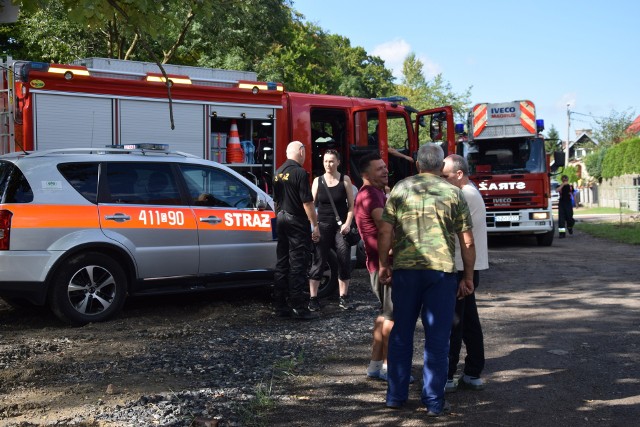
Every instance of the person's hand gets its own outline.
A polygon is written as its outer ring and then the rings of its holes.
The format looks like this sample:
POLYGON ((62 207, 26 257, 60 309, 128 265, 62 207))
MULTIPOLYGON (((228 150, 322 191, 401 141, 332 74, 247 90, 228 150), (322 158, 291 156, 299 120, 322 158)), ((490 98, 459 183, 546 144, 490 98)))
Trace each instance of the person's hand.
POLYGON ((342 235, 346 235, 350 230, 350 224, 349 226, 346 224, 342 224, 340 231, 340 232, 342 235))
POLYGON ((457 294, 457 299, 462 299, 469 295, 471 295, 474 291, 473 280, 471 279, 464 279, 463 277, 459 283, 457 294))
POLYGON ((391 286, 391 277, 392 269, 389 267, 384 267, 380 266, 379 271, 379 282, 386 286, 391 286))
POLYGON ((312 241, 315 243, 317 243, 320 239, 319 227, 314 227, 312 233, 312 241))

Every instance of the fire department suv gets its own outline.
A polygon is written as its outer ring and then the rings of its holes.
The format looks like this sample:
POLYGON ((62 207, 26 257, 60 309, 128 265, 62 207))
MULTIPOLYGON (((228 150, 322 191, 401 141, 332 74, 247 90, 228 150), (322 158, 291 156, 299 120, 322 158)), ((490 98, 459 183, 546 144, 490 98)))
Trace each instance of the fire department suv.
POLYGON ((157 151, 158 145, 141 148, 57 149, 38 152, 18 152, 0 156, 0 296, 14 304, 48 304, 56 315, 65 321, 77 324, 106 320, 121 309, 127 295, 136 295, 193 291, 225 286, 272 284, 276 253, 271 224, 274 214, 272 198, 254 184, 226 166, 183 153, 157 151))

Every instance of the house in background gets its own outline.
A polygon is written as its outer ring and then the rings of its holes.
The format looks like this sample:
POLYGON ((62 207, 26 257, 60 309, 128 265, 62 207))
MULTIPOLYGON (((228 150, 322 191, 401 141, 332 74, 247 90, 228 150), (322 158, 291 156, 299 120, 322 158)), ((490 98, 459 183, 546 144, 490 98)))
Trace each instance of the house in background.
POLYGON ((640 114, 631 124, 626 130, 627 133, 631 136, 640 136, 640 114))

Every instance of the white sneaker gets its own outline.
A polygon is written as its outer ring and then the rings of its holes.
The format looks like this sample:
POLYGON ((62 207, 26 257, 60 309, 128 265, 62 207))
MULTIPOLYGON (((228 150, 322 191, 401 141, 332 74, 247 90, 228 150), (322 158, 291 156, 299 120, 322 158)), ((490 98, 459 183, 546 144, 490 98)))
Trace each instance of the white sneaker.
POLYGON ((448 379, 446 384, 445 387, 445 393, 449 393, 456 392, 458 387, 458 384, 456 380, 454 379, 448 379))
POLYGON ((483 380, 478 377, 472 377, 465 374, 465 375, 460 378, 459 382, 459 386, 474 390, 483 390, 485 386, 483 380))

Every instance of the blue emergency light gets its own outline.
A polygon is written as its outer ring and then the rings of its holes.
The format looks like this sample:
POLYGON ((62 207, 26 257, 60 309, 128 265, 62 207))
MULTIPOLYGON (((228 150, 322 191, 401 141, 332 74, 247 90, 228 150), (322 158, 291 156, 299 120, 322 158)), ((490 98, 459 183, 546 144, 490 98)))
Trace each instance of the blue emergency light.
POLYGON ((536 123, 537 132, 542 132, 544 129, 544 120, 542 119, 538 119, 537 118, 536 123))
POLYGON ((462 123, 459 123, 455 124, 455 134, 457 134, 459 135, 464 133, 464 124, 462 123))

